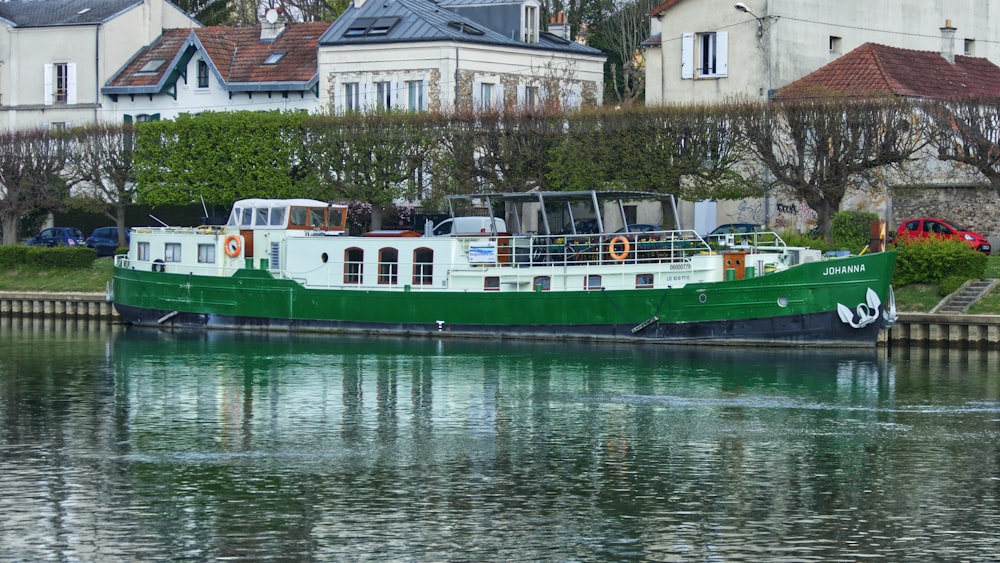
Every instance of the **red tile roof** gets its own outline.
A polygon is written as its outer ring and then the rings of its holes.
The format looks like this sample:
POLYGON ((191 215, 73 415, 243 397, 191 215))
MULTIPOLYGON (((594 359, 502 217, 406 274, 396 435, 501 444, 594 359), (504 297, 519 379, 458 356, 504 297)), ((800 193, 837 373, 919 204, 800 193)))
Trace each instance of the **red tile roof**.
POLYGON ((959 98, 971 96, 1000 95, 1000 67, 983 58, 956 56, 954 64, 950 63, 938 52, 903 49, 872 43, 866 43, 809 74, 779 89, 775 97, 781 99, 808 98, 831 96, 870 96, 889 95, 935 99, 959 98))
POLYGON ((287 23, 284 32, 272 42, 260 41, 261 26, 231 27, 216 26, 196 29, 195 34, 225 82, 230 83, 291 82, 306 82, 317 74, 317 41, 330 24, 326 22, 287 23), (264 61, 273 53, 286 53, 276 64, 264 65, 264 61))
POLYGON ((185 50, 196 44, 200 45, 205 55, 217 70, 227 86, 242 84, 305 83, 313 79, 318 72, 317 53, 317 41, 330 24, 322 22, 286 23, 283 33, 272 41, 260 41, 261 26, 231 27, 218 26, 192 29, 168 29, 152 44, 139 51, 125 67, 108 82, 105 88, 120 89, 156 87, 180 60, 185 50), (167 61, 154 72, 139 72, 148 62, 159 59, 167 61), (277 53, 285 53, 276 64, 263 64, 268 57, 277 53))

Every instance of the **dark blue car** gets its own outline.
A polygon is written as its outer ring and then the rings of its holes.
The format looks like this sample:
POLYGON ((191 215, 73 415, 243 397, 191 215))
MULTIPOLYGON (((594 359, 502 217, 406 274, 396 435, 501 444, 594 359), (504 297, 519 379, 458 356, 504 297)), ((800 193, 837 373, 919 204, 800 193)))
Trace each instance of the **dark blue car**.
POLYGON ((83 234, 78 228, 70 227, 50 227, 42 230, 24 242, 28 245, 53 247, 58 246, 83 246, 85 242, 83 234))
MULTIPOLYGON (((118 232, 117 227, 102 227, 94 230, 92 234, 86 240, 86 246, 95 249, 99 257, 104 256, 113 256, 118 247, 118 232)), ((130 237, 130 233, 127 229, 125 232, 127 245, 130 237)))

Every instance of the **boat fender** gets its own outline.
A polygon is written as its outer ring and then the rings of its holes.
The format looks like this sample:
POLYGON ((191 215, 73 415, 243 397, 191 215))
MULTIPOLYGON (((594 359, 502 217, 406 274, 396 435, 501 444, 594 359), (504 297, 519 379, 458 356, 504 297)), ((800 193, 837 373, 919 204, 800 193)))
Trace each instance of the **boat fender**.
POLYGON ((160 259, 157 259, 153 261, 152 270, 154 272, 165 272, 165 265, 164 261, 160 259))
POLYGON ((611 239, 609 246, 609 254, 615 261, 622 261, 627 258, 630 250, 630 241, 625 237, 620 235, 611 239), (620 243, 622 246, 621 251, 616 250, 616 246, 620 243))
POLYGON ((226 237, 224 245, 226 255, 232 258, 235 258, 239 256, 241 251, 241 242, 238 236, 234 234, 231 234, 226 237))

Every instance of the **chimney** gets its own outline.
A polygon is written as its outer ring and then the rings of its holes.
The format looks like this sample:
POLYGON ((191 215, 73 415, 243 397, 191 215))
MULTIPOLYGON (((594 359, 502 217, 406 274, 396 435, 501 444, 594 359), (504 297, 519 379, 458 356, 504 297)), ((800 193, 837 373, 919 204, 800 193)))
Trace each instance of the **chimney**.
POLYGON ((947 60, 951 64, 955 64, 955 36, 956 28, 952 27, 950 19, 947 19, 944 27, 940 28, 942 40, 941 49, 941 56, 947 60))
POLYGON ((557 15, 551 18, 548 27, 548 32, 564 39, 569 40, 570 36, 570 24, 564 19, 563 12, 559 11, 557 15))
POLYGON ((280 8, 269 8, 265 13, 264 21, 261 24, 260 42, 272 42, 276 39, 283 33, 285 26, 285 19, 283 15, 283 10, 280 8))

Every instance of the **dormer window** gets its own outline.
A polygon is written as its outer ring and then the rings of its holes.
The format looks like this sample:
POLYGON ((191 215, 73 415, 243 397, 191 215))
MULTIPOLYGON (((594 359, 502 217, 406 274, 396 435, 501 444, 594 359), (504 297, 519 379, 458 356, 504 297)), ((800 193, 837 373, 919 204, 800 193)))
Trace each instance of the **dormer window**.
POLYGON ((536 2, 525 3, 522 12, 522 28, 523 32, 522 36, 524 42, 533 44, 538 43, 539 35, 539 8, 536 2))

